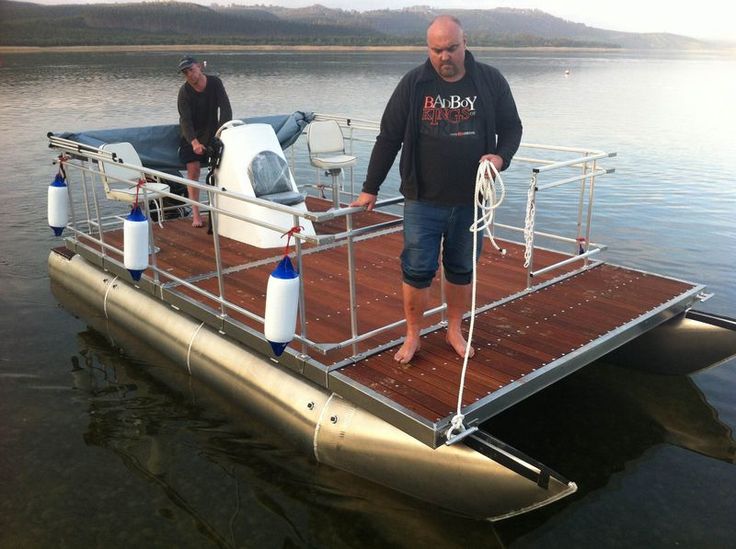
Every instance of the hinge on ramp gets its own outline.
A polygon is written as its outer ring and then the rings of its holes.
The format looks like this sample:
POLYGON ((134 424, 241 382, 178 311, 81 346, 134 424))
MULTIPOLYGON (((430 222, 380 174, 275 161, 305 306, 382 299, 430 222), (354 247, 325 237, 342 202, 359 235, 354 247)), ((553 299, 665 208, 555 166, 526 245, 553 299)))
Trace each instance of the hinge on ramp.
POLYGON ((550 478, 552 476, 565 483, 569 482, 544 465, 529 457, 507 444, 499 440, 482 430, 477 430, 462 440, 466 445, 520 475, 534 482, 542 488, 548 489, 550 478))

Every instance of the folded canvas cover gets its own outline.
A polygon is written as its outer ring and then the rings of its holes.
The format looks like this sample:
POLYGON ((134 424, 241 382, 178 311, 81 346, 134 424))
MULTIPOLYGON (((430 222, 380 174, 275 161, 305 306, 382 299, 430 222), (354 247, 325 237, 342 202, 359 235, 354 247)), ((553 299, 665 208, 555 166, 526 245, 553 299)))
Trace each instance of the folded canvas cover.
MULTIPOLYGON (((60 137, 95 147, 114 142, 130 142, 138 153, 144 166, 153 169, 168 173, 187 169, 179 160, 178 151, 180 143, 180 132, 178 124, 97 130, 74 132, 53 133, 60 137)), ((287 115, 273 115, 238 119, 246 123, 266 123, 272 125, 283 150, 295 142, 308 123, 314 118, 314 113, 297 111, 287 115)))

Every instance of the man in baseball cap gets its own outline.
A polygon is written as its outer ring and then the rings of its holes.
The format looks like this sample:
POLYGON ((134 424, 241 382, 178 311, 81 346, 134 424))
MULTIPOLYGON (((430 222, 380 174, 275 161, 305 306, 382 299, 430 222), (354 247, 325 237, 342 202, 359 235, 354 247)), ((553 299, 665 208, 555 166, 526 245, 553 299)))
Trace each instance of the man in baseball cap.
MULTIPOLYGON (((198 182, 201 172, 201 165, 207 163, 206 148, 219 127, 226 122, 232 119, 232 109, 222 81, 216 76, 204 74, 201 64, 193 57, 188 55, 181 58, 178 64, 178 69, 186 80, 179 90, 177 104, 180 117, 181 141, 179 151, 179 158, 186 166, 188 179, 198 182)), ((198 206, 194 205, 192 209, 192 224, 196 227, 204 226, 198 206)), ((189 199, 199 201, 199 188, 188 187, 189 199)))

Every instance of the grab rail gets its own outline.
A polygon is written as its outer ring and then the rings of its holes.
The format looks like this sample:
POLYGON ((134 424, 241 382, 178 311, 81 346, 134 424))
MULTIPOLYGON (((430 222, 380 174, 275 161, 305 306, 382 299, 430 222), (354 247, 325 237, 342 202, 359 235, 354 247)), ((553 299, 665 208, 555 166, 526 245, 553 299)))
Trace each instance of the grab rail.
MULTIPOLYGON (((602 176, 614 173, 614 168, 599 168, 597 162, 602 159, 615 157, 617 153, 608 153, 600 151, 585 151, 580 149, 560 147, 556 149, 549 146, 537 145, 526 145, 526 147, 548 150, 555 150, 583 154, 570 159, 551 161, 542 161, 543 167, 533 167, 527 195, 526 219, 524 228, 525 246, 525 266, 527 270, 527 288, 532 288, 534 278, 579 261, 587 268, 590 257, 603 251, 608 247, 591 242, 592 214, 593 210, 596 178, 602 176), (541 192, 580 182, 577 211, 576 232, 574 239, 539 232, 535 230, 537 211, 537 195, 541 192), (574 242, 577 247, 573 256, 538 270, 534 270, 535 242, 536 236, 544 236, 563 241, 574 242), (538 182, 542 175, 565 168, 578 168, 581 173, 553 181, 543 185, 538 182)), ((523 157, 515 160, 530 161, 523 157)))
MULTIPOLYGON (((152 169, 119 162, 111 152, 49 134, 49 146, 70 156, 65 165, 78 169, 82 176, 82 186, 68 186, 82 193, 85 215, 77 219, 78 211, 72 208, 70 227, 77 245, 116 263, 120 263, 111 253, 123 255, 105 236, 105 232, 122 224, 123 218, 101 208, 96 190, 101 177, 97 162, 116 161, 123 167, 130 168, 158 181, 198 188, 209 196, 209 202, 199 202, 170 192, 162 194, 184 205, 197 205, 203 210, 230 217, 283 233, 289 230, 217 205, 212 197, 223 196, 290 215, 295 226, 303 219, 318 223, 345 218, 345 229, 334 234, 310 235, 296 232, 295 255, 299 270, 303 271, 303 257, 334 246, 346 246, 350 310, 350 337, 342 341, 326 342, 313 341, 307 336, 305 317, 305 288, 300 293, 301 332, 294 337, 302 344, 302 354, 307 355, 310 350, 323 354, 352 346, 353 354, 357 354, 357 344, 405 324, 405 319, 362 332, 359 316, 353 247, 355 243, 396 229, 403 222, 399 215, 393 220, 382 220, 369 226, 355 227, 352 216, 364 209, 345 206, 321 212, 305 211, 152 169), (90 203, 94 204, 94 213, 90 208, 90 203)), ((606 245, 590 243, 592 213, 596 178, 613 173, 613 169, 599 167, 596 162, 616 155, 596 150, 533 144, 521 144, 524 151, 574 155, 565 159, 552 159, 541 156, 516 155, 514 165, 532 165, 527 208, 531 208, 531 231, 527 236, 530 259, 527 269, 527 289, 531 288, 534 278, 578 261, 587 265, 589 259, 605 250, 606 245), (537 194, 575 183, 580 183, 577 214, 576 234, 572 237, 534 230, 537 194), (537 237, 585 248, 565 260, 534 270, 534 254, 537 237), (580 173, 540 183, 540 179, 568 169, 577 169, 580 173)), ((217 306, 221 320, 237 314, 262 325, 265 319, 260 315, 226 299, 226 274, 262 265, 272 259, 261 259, 233 267, 224 268, 219 252, 220 238, 217 223, 213 223, 214 265, 211 272, 185 279, 158 267, 154 259, 151 266, 154 283, 162 289, 156 293, 163 299, 163 289, 177 293, 177 288, 186 289, 204 297, 217 306), (205 290, 195 283, 205 277, 218 279, 217 292, 205 290)), ((334 119, 342 127, 351 151, 354 143, 372 143, 380 127, 373 121, 317 113, 316 119, 334 119)), ((377 202, 376 209, 384 209, 403 202, 402 196, 390 196, 377 202)), ((302 138, 292 146, 290 155, 292 171, 296 172, 296 152, 300 146, 306 148, 302 138)), ((524 233, 526 228, 496 223, 497 228, 524 233)), ((442 304, 425 314, 432 315, 442 312, 446 307, 442 304)), ((301 163, 302 168, 310 165, 306 160, 301 163)), ((188 300, 185 294, 178 292, 182 299, 188 300)))

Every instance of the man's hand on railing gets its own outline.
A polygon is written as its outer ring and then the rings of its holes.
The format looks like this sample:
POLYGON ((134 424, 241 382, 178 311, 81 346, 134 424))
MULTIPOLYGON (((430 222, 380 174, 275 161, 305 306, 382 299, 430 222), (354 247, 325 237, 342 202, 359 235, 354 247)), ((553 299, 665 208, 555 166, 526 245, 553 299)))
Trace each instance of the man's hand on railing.
POLYGON ((366 211, 370 211, 374 209, 377 199, 377 195, 372 194, 364 192, 361 192, 357 199, 350 204, 351 207, 365 207, 366 211))

